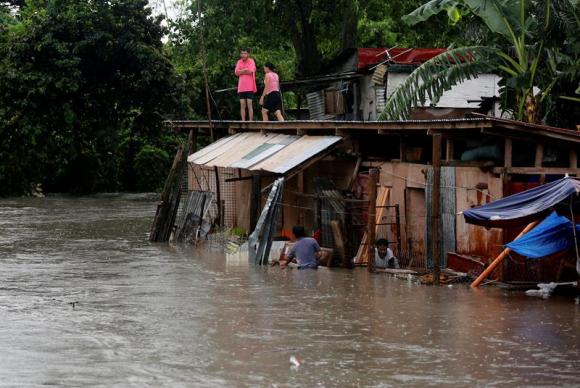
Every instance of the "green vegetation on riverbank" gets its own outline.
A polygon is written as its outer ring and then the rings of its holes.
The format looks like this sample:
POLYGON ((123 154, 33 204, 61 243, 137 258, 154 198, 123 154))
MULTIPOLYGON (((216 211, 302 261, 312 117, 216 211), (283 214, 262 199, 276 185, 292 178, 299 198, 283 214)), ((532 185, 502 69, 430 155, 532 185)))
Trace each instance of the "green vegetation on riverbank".
MULTIPOLYGON (((146 0, 87 1, 83 0, 0 0, 0 184, 0 195, 27 194, 39 187, 48 192, 88 193, 102 191, 151 191, 160 189, 177 144, 184 137, 163 125, 164 119, 192 119, 206 116, 203 63, 207 65, 208 80, 211 90, 235 87, 233 68, 241 47, 250 48, 259 68, 266 61, 275 63, 283 80, 324 72, 326 65, 346 47, 401 47, 498 46, 507 55, 517 59, 510 45, 491 34, 484 18, 471 8, 476 1, 432 1, 424 8, 433 11, 414 18, 421 24, 411 27, 403 22, 403 17, 422 5, 424 0, 300 0, 249 2, 242 4, 229 0, 183 0, 181 15, 166 23, 152 14, 146 0)), ((554 6, 546 10, 552 19, 544 44, 537 47, 542 32, 537 13, 526 13, 525 26, 536 35, 525 36, 529 53, 543 53, 537 72, 543 90, 549 91, 541 97, 551 111, 539 113, 557 125, 560 111, 569 111, 573 100, 551 97, 558 94, 574 97, 578 72, 577 8, 561 8, 566 0, 536 0, 535 7, 543 1, 554 6), (567 18, 554 19, 555 10, 567 18), (551 84, 556 77, 564 81, 551 84)), ((231 93, 212 94, 212 111, 214 119, 239 117, 236 96, 231 93)), ((513 89, 530 80, 529 74, 514 65, 516 73, 504 86, 513 89)), ((294 98, 290 92, 285 98, 286 107, 293 107, 294 98)), ((518 97, 512 93, 504 93, 509 98, 518 97)))

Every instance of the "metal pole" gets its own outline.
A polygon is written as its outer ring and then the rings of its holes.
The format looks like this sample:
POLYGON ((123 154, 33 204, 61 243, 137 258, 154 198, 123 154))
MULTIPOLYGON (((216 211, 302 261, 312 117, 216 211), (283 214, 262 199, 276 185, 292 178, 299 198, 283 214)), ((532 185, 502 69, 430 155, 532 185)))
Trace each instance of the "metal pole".
POLYGON ((369 272, 375 272, 375 252, 376 226, 376 209, 377 189, 377 185, 379 170, 374 168, 369 171, 368 194, 369 198, 368 211, 367 231, 368 239, 367 238, 368 262, 367 267, 369 272))
POLYGON ((432 153, 433 175, 432 198, 431 197, 432 207, 432 234, 431 241, 432 243, 431 252, 433 263, 433 282, 436 286, 440 284, 440 234, 441 225, 440 204, 441 160, 441 153, 442 137, 440 133, 435 133, 432 137, 433 142, 432 153))
POLYGON ((214 165, 214 171, 216 186, 216 199, 218 214, 218 218, 217 222, 218 226, 223 226, 223 221, 221 217, 222 213, 222 203, 221 199, 220 180, 219 176, 218 167, 214 165))

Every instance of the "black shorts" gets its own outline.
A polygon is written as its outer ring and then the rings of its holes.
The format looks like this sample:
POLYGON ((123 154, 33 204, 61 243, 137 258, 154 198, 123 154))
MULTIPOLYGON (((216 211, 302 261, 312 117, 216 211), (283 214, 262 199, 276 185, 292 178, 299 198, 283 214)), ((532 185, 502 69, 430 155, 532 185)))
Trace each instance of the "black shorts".
POLYGON ((249 99, 253 99, 254 95, 254 93, 250 91, 246 92, 239 92, 239 99, 242 100, 249 99))
POLYGON ((264 99, 264 103, 263 108, 269 111, 270 112, 275 112, 282 109, 282 104, 281 95, 279 91, 275 91, 266 95, 264 99))

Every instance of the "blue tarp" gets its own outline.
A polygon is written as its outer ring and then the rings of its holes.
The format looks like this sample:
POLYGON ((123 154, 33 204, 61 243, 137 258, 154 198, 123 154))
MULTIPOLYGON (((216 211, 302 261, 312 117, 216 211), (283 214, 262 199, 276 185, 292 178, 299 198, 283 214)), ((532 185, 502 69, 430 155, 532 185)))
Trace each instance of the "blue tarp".
POLYGON ((492 227, 502 227, 525 223, 542 217, 555 205, 569 198, 572 194, 580 192, 580 179, 570 177, 566 177, 550 183, 503 198, 485 205, 462 212, 467 223, 492 227))
MULTIPOLYGON (((528 233, 506 245, 515 252, 527 258, 541 258, 572 248, 574 240, 572 223, 568 218, 559 215, 553 211, 550 215, 528 233)), ((580 225, 577 225, 577 233, 580 233, 580 225)))

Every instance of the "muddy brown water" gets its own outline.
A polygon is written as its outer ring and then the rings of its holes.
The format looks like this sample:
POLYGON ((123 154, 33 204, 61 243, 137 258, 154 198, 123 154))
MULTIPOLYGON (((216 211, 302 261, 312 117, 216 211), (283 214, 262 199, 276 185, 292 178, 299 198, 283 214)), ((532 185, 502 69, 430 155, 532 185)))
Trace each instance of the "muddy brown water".
POLYGON ((435 288, 356 270, 281 271, 277 268, 255 268, 238 261, 227 261, 222 253, 147 243, 147 233, 154 211, 154 200, 148 195, 106 195, 82 198, 0 199, 0 387, 68 386, 201 387, 243 386, 580 386, 580 307, 570 298, 543 300, 494 289, 475 291, 463 286, 435 288), (292 355, 302 363, 297 369, 288 363, 292 355))

